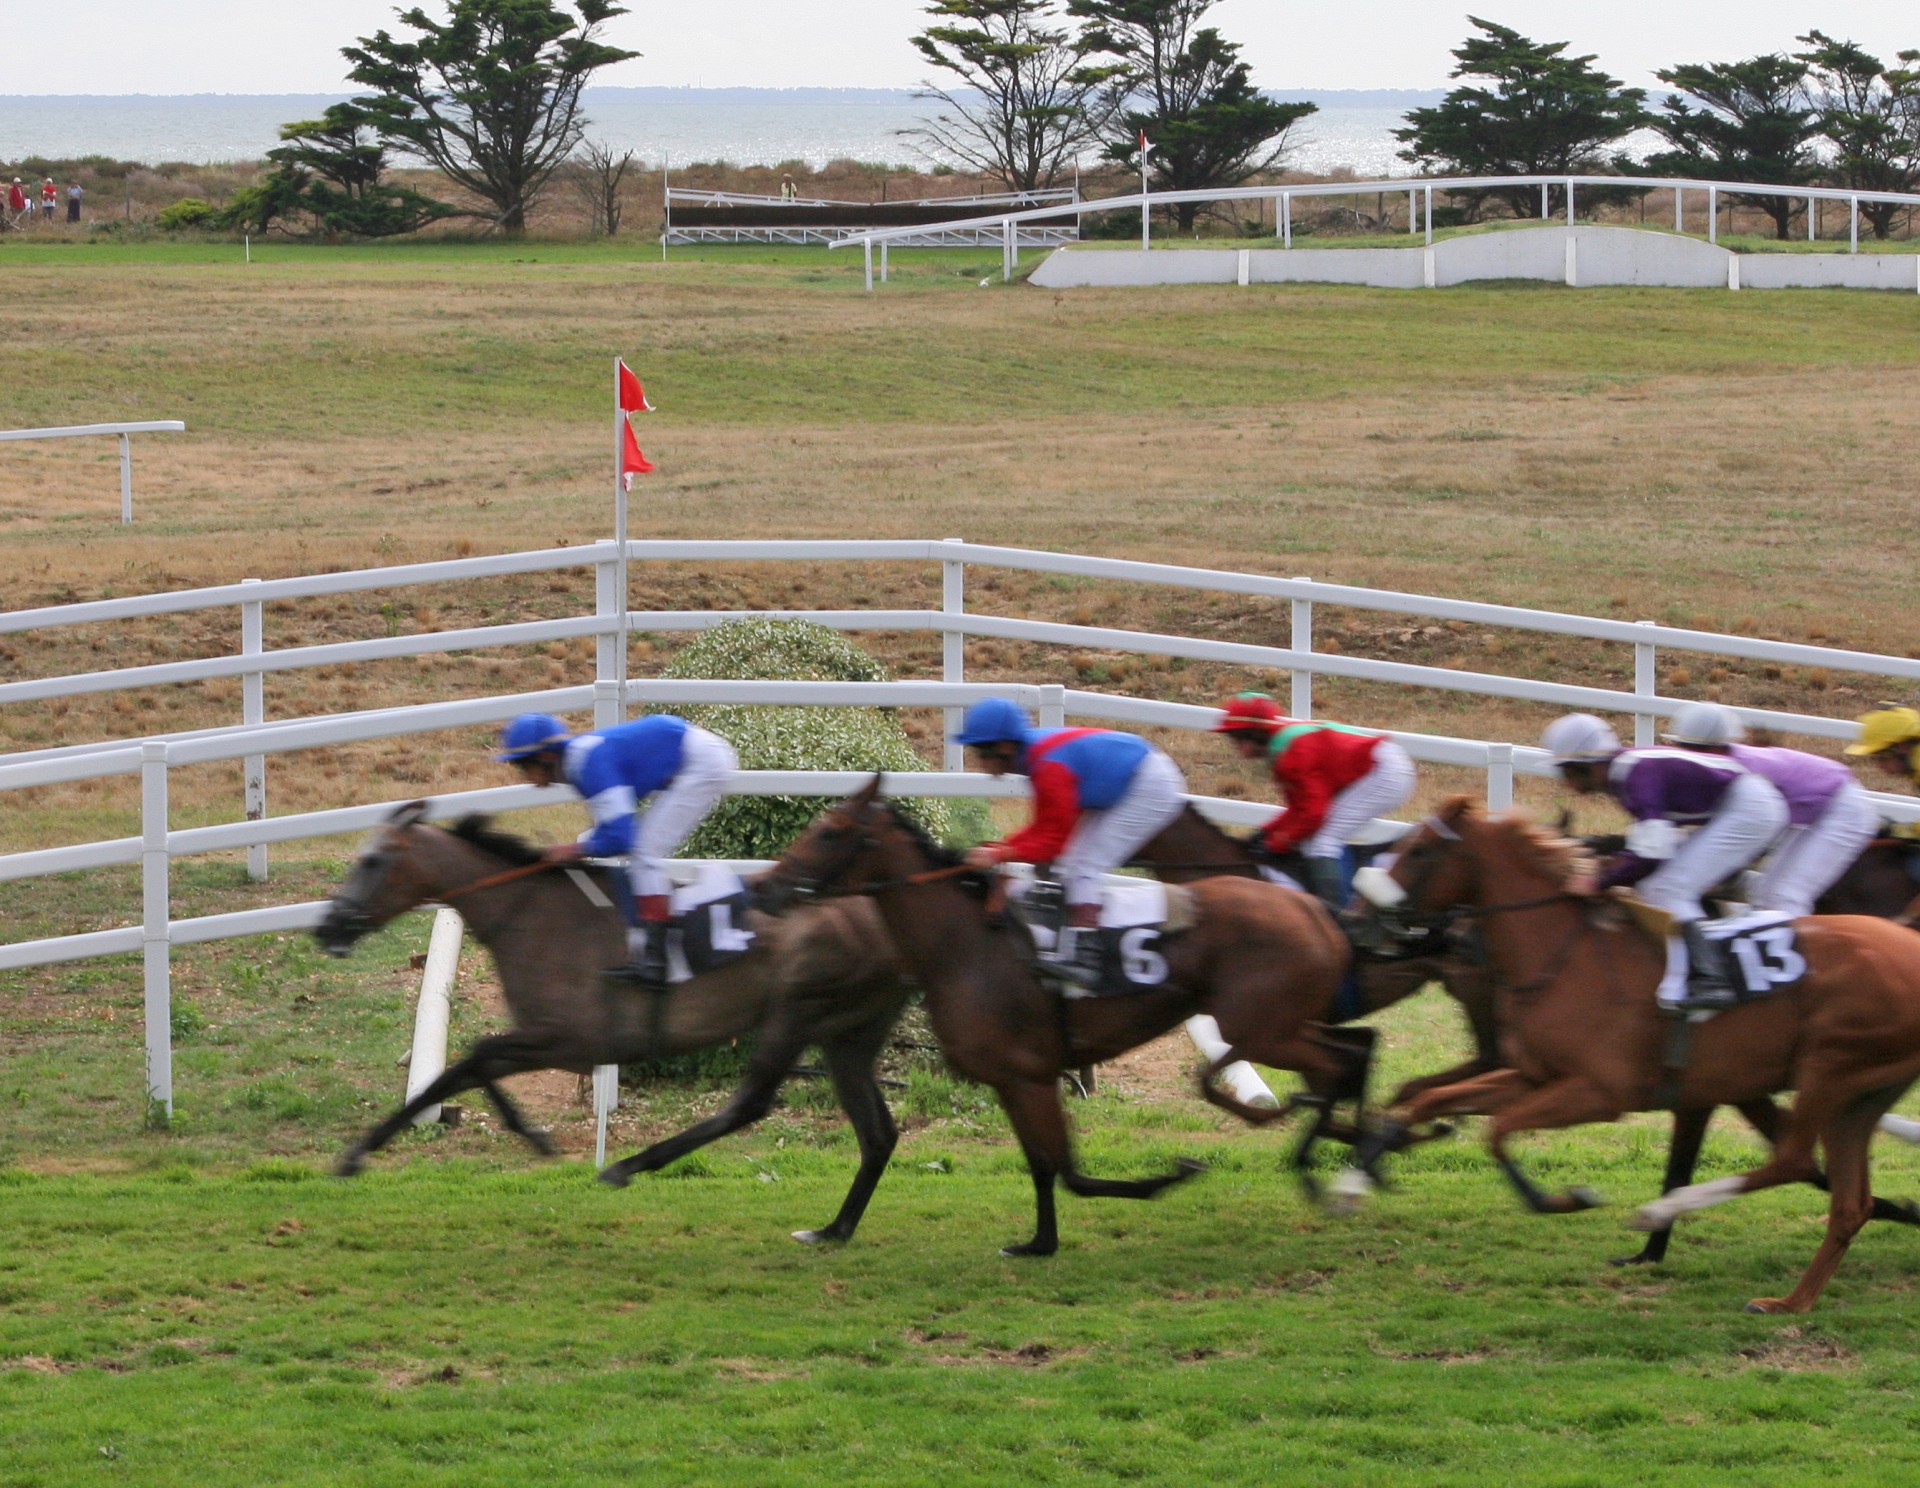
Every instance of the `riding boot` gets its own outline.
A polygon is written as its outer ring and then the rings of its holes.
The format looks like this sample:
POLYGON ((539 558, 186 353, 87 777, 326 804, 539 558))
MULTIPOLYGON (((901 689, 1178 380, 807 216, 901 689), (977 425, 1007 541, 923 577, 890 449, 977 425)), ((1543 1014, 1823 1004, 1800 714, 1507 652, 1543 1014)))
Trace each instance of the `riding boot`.
POLYGON ((637 956, 625 964, 608 970, 604 975, 611 980, 633 983, 656 991, 668 987, 667 936, 670 919, 670 898, 666 895, 635 896, 643 942, 637 956))
POLYGON ((1324 903, 1337 919, 1341 917, 1350 899, 1350 888, 1343 870, 1344 866, 1341 858, 1310 857, 1305 860, 1310 880, 1311 891, 1324 903))
POLYGON ((1675 926, 1678 933, 1669 937, 1669 967, 1658 997, 1663 1010, 1679 1014, 1722 1011, 1737 1004, 1738 990, 1729 972, 1725 947, 1701 934, 1699 921, 1685 921, 1675 926))
POLYGON ((1102 981, 1102 947, 1098 927, 1099 907, 1096 903, 1070 906, 1067 924, 1060 932, 1052 953, 1042 958, 1049 973, 1082 988, 1096 989, 1102 981))

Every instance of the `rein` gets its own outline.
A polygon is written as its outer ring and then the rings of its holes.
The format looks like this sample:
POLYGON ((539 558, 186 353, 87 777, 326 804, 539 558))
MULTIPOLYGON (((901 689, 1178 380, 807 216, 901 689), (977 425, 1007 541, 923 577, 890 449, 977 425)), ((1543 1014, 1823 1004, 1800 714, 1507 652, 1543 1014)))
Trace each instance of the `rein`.
POLYGON ((544 860, 500 871, 460 887, 442 892, 437 897, 441 903, 448 902, 488 888, 497 886, 539 873, 563 866, 560 862, 544 860))
POLYGON ((978 871, 963 863, 938 869, 928 870, 896 879, 876 881, 857 886, 836 886, 812 890, 811 898, 865 897, 896 888, 919 886, 958 877, 966 873, 978 871))

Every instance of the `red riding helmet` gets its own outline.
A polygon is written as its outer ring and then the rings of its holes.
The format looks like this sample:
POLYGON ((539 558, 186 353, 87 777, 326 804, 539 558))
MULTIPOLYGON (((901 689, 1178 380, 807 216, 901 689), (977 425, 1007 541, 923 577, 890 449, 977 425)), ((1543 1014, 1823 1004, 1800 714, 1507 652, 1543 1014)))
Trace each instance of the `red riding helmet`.
POLYGON ((1229 699, 1223 706, 1223 716, 1212 731, 1226 734, 1251 733, 1270 736, 1280 728, 1284 716, 1272 698, 1263 693, 1246 692, 1229 699))

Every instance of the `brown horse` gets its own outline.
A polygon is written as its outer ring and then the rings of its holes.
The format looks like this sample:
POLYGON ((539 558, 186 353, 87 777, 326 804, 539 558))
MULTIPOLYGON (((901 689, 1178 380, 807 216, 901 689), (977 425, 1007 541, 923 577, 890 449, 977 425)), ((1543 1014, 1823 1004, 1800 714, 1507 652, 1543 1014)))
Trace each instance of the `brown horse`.
POLYGON ((1800 919, 1794 925, 1806 971, 1797 982, 1696 1025, 1684 1069, 1668 1070, 1666 1056, 1672 1021, 1654 1002, 1664 949, 1625 917, 1565 889, 1589 861, 1579 845, 1553 838, 1516 816, 1485 818, 1462 797, 1451 802, 1412 838, 1389 875, 1405 899, 1386 913, 1415 924, 1468 914, 1483 921, 1502 991, 1503 1025, 1515 1067, 1418 1097, 1394 1117, 1413 1123, 1446 1114, 1491 1113, 1489 1148, 1524 1198, 1536 1210, 1562 1212, 1590 1206, 1589 1196, 1542 1194, 1513 1163, 1507 1144, 1519 1132, 1615 1120, 1629 1111, 1739 1103, 1790 1088, 1797 1092, 1770 1161, 1748 1173, 1676 1190, 1642 1209, 1636 1223, 1646 1229, 1744 1192, 1794 1182, 1820 1182, 1815 1144, 1827 1153, 1830 1196, 1827 1238, 1789 1297, 1755 1299, 1749 1311, 1809 1311, 1874 1205, 1869 1182, 1869 1142, 1878 1120, 1920 1074, 1920 936, 1880 919, 1835 916, 1800 919))
POLYGON ((878 798, 880 776, 814 823, 759 882, 768 908, 844 893, 870 895, 924 996, 930 1020, 950 1063, 963 1075, 993 1087, 1023 1148, 1035 1186, 1037 1221, 1032 1240, 1006 1248, 1009 1255, 1050 1255, 1058 1248, 1054 1179, 1078 1195, 1146 1199, 1199 1170, 1193 1162, 1151 1179, 1128 1181, 1091 1178, 1077 1170, 1058 1086, 1063 1070, 1106 1060, 1159 1036, 1199 1011, 1214 1016, 1231 1048, 1200 1077, 1204 1098, 1256 1125, 1282 1114, 1245 1106, 1213 1082, 1218 1071, 1242 1058, 1296 1071, 1329 1100, 1351 1074, 1351 1057, 1311 1035, 1309 1020, 1324 1016, 1336 994, 1347 956, 1345 942, 1317 900, 1261 882, 1216 877, 1193 885, 1196 926, 1162 942, 1168 974, 1159 989, 1125 996, 1065 999, 1037 976, 1024 932, 989 911, 954 855, 932 842, 878 798))
POLYGON ((1815 903, 1814 912, 1820 915, 1857 914, 1910 921, 1914 910, 1920 907, 1920 882, 1916 882, 1909 866, 1920 851, 1920 844, 1882 837, 1870 843, 1842 875, 1815 903))
MULTIPOLYGON (((1353 966, 1360 1002, 1341 1022, 1377 1013, 1437 982, 1457 1002, 1466 1017, 1475 1048, 1474 1057, 1440 1072, 1401 1084, 1392 1098, 1397 1105, 1428 1089, 1454 1084, 1501 1067, 1492 977, 1483 962, 1464 954, 1448 937, 1435 937, 1433 949, 1417 954, 1398 954, 1389 959, 1359 958, 1353 966)), ((1186 884, 1210 876, 1260 877, 1260 865, 1246 843, 1228 834, 1188 804, 1183 813, 1139 851, 1135 859, 1165 882, 1186 884)), ((1289 875, 1305 881, 1302 872, 1289 875)))
POLYGON ((802 1242, 846 1240, 854 1231, 896 1145, 897 1131, 875 1076, 875 1063, 911 993, 871 904, 855 901, 824 905, 780 921, 756 913, 747 917, 756 945, 736 961, 660 994, 606 981, 600 973, 626 957, 626 925, 606 896, 582 889, 583 870, 547 871, 536 848, 470 818, 451 833, 423 822, 428 802, 399 807, 354 867, 315 934, 329 954, 345 955, 358 938, 422 903, 453 903, 494 960, 513 1024, 510 1032, 483 1036, 441 1076, 373 1129, 342 1157, 337 1171, 349 1177, 426 1108, 470 1089, 483 1088, 508 1127, 546 1154, 553 1150, 545 1134, 529 1128, 497 1082, 517 1073, 548 1068, 588 1074, 597 1066, 705 1049, 751 1034, 755 1041, 747 1076, 722 1112, 603 1170, 600 1179, 616 1187, 761 1118, 805 1048, 819 1044, 838 1099, 857 1135, 861 1156, 857 1175, 836 1218, 822 1229, 794 1232, 802 1242))

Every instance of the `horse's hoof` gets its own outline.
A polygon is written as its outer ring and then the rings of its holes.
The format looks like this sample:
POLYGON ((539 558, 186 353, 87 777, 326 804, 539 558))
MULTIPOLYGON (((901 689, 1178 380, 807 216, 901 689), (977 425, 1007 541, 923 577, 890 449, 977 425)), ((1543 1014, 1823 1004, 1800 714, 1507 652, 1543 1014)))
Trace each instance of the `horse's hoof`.
POLYGON ((549 1133, 543 1130, 530 1130, 527 1138, 539 1156, 552 1158, 556 1153, 557 1149, 549 1133))
POLYGON ((817 1229, 804 1229, 791 1232, 791 1238, 802 1244, 811 1246, 843 1243, 848 1237, 829 1227, 817 1229))
POLYGON ((351 1152, 342 1157, 337 1164, 333 1174, 337 1177, 344 1178, 354 1177, 361 1173, 365 1165, 365 1155, 351 1152))
POLYGON ((1619 1268, 1625 1268, 1646 1265, 1658 1264, 1658 1259, 1643 1251, 1630 1256, 1610 1258, 1607 1263, 1610 1267, 1619 1268))
POLYGON ((1199 1160, 1185 1157, 1176 1160, 1174 1164, 1175 1182, 1184 1181, 1207 1171, 1207 1165, 1199 1160))
POLYGON ((631 1174, 621 1162, 607 1166, 596 1175, 599 1182, 616 1189, 623 1189, 628 1186, 631 1180, 631 1174))
POLYGON ((1577 1186, 1567 1191, 1566 1197, 1570 1205, 1569 1212, 1578 1212, 1606 1206, 1608 1202, 1605 1197, 1590 1187, 1577 1186))
POLYGON ((1762 1298, 1749 1301, 1742 1310, 1746 1313, 1764 1315, 1784 1315, 1794 1311, 1786 1299, 1774 1298, 1762 1298))
POLYGON ((1356 1213, 1376 1189, 1375 1181, 1363 1170, 1356 1167, 1347 1167, 1342 1170, 1328 1187, 1325 1202, 1326 1213, 1342 1217, 1356 1213))
POLYGON ((1009 1258, 1049 1257, 1056 1253, 1057 1245, 1044 1245, 1035 1241, 1030 1241, 1001 1247, 1000 1255, 1009 1258))
POLYGON ((1642 1207, 1629 1217, 1626 1223, 1629 1229, 1644 1232, 1652 1232, 1670 1228, 1672 1223, 1671 1219, 1653 1205, 1649 1204, 1642 1207))

